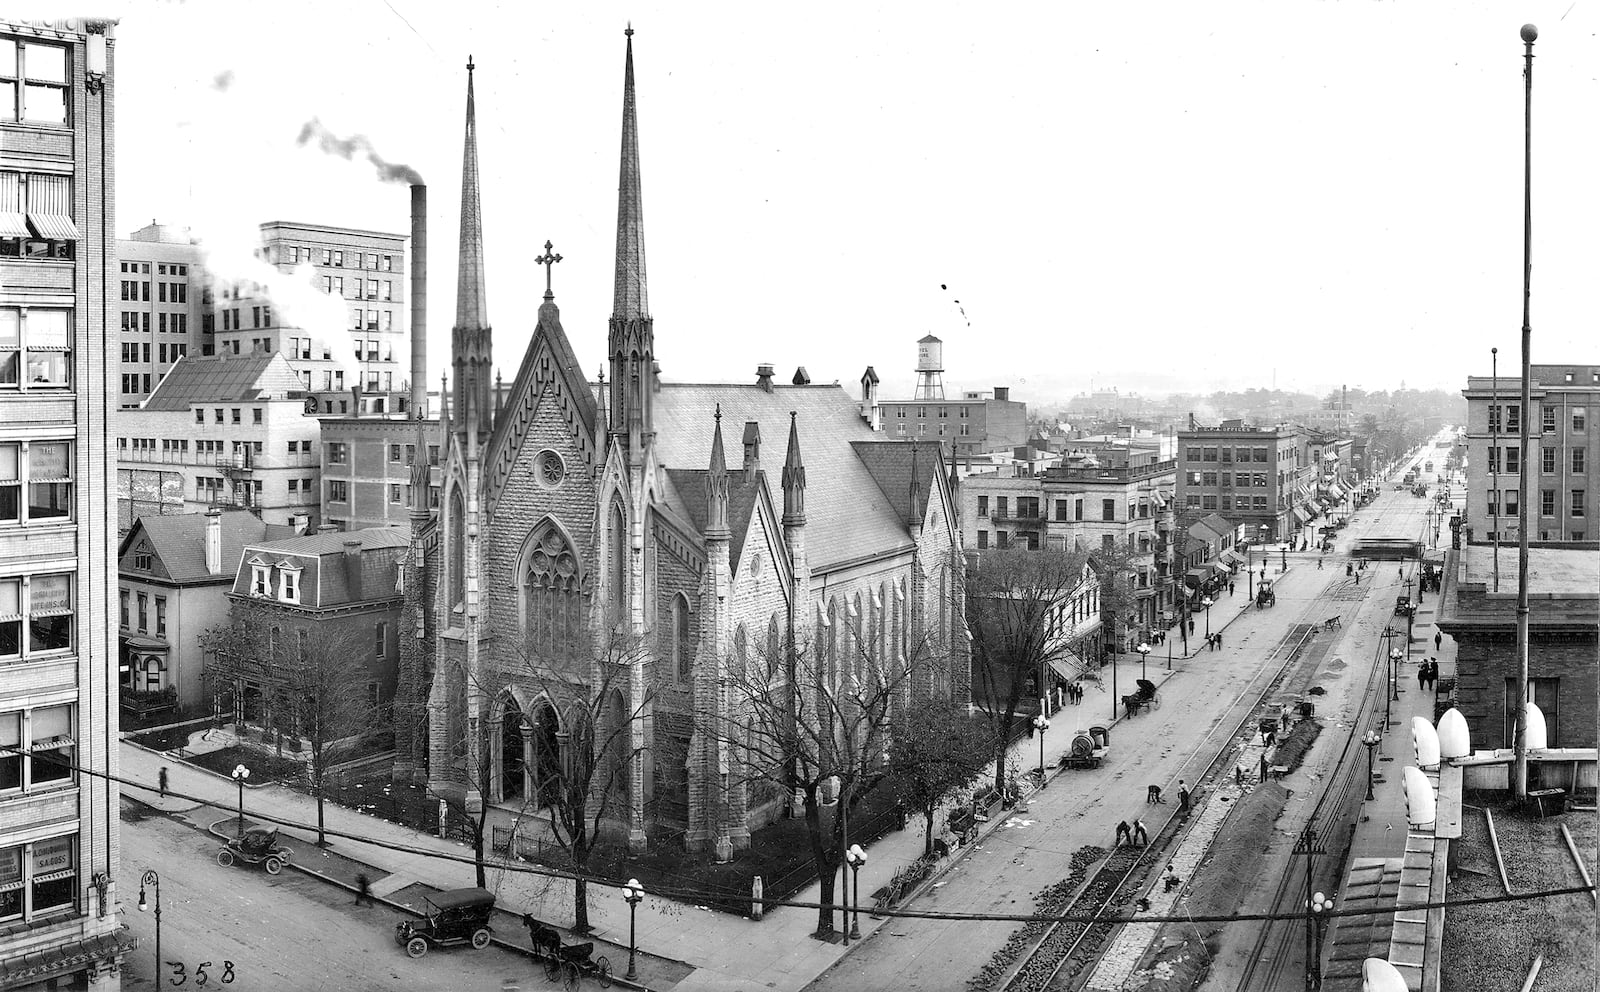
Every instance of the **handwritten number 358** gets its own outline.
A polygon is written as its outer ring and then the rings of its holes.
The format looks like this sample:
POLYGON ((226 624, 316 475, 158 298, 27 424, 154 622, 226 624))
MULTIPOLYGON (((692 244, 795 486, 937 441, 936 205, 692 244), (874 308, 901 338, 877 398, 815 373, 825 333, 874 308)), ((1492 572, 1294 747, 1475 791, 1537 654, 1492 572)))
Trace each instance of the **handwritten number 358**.
MULTIPOLYGON (((185 985, 189 978, 183 962, 167 961, 167 965, 174 972, 169 979, 169 985, 176 987, 185 985)), ((204 988, 211 979, 206 969, 214 966, 212 961, 205 961, 198 965, 193 976, 196 988, 204 988)), ((225 960, 219 982, 224 985, 233 983, 235 979, 234 966, 233 962, 225 960)))

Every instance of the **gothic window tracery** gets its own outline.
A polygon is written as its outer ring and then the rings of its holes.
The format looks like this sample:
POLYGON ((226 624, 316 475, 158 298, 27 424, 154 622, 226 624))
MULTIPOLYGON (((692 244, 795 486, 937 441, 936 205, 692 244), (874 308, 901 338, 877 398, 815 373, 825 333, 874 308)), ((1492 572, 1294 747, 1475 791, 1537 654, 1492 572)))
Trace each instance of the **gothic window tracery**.
POLYGON ((582 578, 577 557, 568 541, 554 523, 546 521, 530 540, 523 573, 524 635, 529 649, 535 657, 566 657, 582 645, 585 630, 582 605, 582 578))
POLYGON ((670 645, 672 662, 672 669, 677 680, 686 683, 691 680, 693 656, 693 647, 691 639, 690 608, 687 597, 680 592, 672 598, 672 640, 670 645))
POLYGON ((623 617, 627 602, 627 526, 621 502, 613 502, 608 531, 607 605, 615 622, 623 617))

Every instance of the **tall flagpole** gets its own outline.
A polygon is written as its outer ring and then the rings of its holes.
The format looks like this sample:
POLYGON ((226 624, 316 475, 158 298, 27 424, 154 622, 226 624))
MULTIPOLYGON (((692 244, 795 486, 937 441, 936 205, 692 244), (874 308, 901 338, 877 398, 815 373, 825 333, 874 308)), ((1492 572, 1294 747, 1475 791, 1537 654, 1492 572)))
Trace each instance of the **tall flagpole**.
POLYGON ((1491 347, 1491 402, 1489 422, 1491 441, 1488 460, 1491 473, 1492 514, 1491 531, 1493 546, 1493 577, 1492 592, 1499 593, 1499 545, 1500 537, 1499 508, 1502 497, 1499 489, 1498 478, 1499 460, 1504 453, 1499 450, 1498 435, 1500 426, 1499 419, 1502 415, 1499 405, 1497 383, 1497 347, 1491 347))
POLYGON ((1533 24, 1525 24, 1519 33, 1525 44, 1525 139, 1523 321, 1521 333, 1520 462, 1517 479, 1519 491, 1518 526, 1518 586, 1516 612, 1516 650, 1518 666, 1518 705, 1515 710, 1513 786, 1517 800, 1525 800, 1527 791, 1527 713, 1529 673, 1529 593, 1528 589, 1529 553, 1527 489, 1523 482, 1527 477, 1530 442, 1531 376, 1531 325, 1530 321, 1531 275, 1531 112, 1534 44, 1538 31, 1533 24))

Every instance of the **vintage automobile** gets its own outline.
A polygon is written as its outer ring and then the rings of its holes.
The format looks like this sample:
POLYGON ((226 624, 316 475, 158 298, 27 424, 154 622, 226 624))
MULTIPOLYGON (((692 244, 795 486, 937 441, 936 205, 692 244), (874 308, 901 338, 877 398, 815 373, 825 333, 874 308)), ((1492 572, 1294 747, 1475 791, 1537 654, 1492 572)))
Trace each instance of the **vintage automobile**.
POLYGON ((239 861, 252 865, 262 864, 268 874, 278 875, 293 856, 291 849, 277 845, 278 829, 251 828, 238 837, 228 840, 225 847, 218 852, 216 859, 220 866, 229 867, 239 861))
POLYGON ((1401 595, 1396 597, 1394 615, 1411 617, 1414 616, 1418 609, 1417 604, 1412 601, 1408 595, 1401 595))
POLYGON ((488 946, 492 929, 489 922, 495 905, 495 895, 483 889, 473 887, 449 890, 425 897, 428 911, 422 920, 405 920, 395 925, 395 937, 397 944, 403 947, 410 958, 421 958, 431 946, 450 946, 468 943, 475 949, 482 950, 488 946))

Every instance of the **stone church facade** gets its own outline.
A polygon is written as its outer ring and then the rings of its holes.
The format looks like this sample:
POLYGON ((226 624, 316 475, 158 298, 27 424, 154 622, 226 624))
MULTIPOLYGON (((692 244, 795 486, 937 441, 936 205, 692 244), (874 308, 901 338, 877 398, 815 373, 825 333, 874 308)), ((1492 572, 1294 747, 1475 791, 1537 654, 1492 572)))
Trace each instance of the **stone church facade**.
MULTIPOLYGON (((434 792, 525 819, 551 800, 546 788, 575 747, 601 740, 605 754, 590 805, 605 799, 605 826, 640 849, 648 829, 682 832, 688 849, 724 852, 747 844, 751 830, 791 809, 794 798, 739 769, 752 758, 715 727, 741 727, 748 719, 729 674, 766 668, 768 677, 783 678, 779 657, 806 649, 848 678, 849 660, 887 670, 914 654, 920 659, 903 704, 934 696, 967 703, 970 688, 960 604, 960 536, 953 469, 938 443, 887 439, 878 427, 875 373, 867 369, 858 401, 837 385, 779 384, 766 365, 746 383, 681 383, 662 380, 647 291, 631 30, 626 55, 614 299, 603 377, 592 383, 582 374, 548 283, 533 334, 509 389, 493 383, 492 335, 485 304, 474 97, 469 73, 457 301, 448 402, 441 418, 444 484, 439 514, 416 511, 404 585, 410 630, 396 701, 397 774, 427 781, 434 792)), ((550 269, 561 259, 547 246, 539 261, 550 269)))

